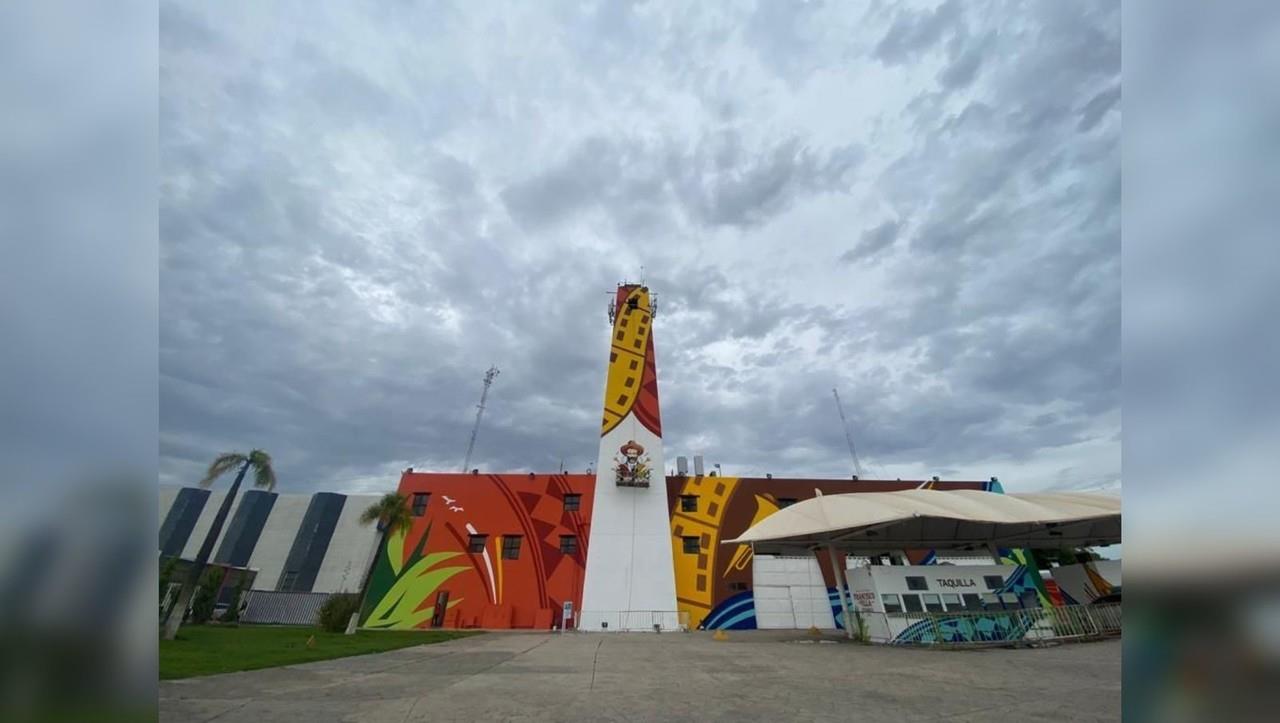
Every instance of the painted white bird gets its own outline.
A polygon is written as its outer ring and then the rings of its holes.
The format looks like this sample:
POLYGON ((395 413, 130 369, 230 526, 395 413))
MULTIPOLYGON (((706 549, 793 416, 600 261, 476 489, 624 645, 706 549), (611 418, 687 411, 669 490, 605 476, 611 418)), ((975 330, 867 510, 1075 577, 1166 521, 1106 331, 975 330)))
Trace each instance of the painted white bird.
POLYGON ((464 508, 463 508, 459 506, 450 506, 448 510, 456 512, 460 511, 464 511, 464 508))
POLYGON ((442 495, 444 502, 448 505, 453 505, 455 499, 450 497, 446 495, 442 495))

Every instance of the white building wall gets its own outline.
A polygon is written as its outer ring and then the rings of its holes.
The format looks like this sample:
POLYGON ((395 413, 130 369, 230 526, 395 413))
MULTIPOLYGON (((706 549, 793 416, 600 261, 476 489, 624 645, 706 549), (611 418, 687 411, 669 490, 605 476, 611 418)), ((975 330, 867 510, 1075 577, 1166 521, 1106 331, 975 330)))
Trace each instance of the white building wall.
POLYGON ((312 590, 318 592, 358 592, 371 562, 379 536, 375 524, 363 525, 358 521, 361 513, 380 498, 375 495, 348 495, 312 590))
POLYGON ((311 499, 311 495, 288 495, 280 494, 276 499, 247 566, 258 570, 254 585, 255 589, 274 590, 311 499))
POLYGON ((830 630, 835 629, 835 621, 829 596, 818 562, 813 556, 801 557, 758 555, 753 557, 753 592, 758 629, 807 629, 811 627, 830 630))
POLYGON ((629 415, 602 439, 597 464, 597 471, 579 630, 600 631, 602 622, 608 622, 608 630, 652 630, 655 623, 665 630, 679 629, 679 616, 677 610, 670 521, 667 504, 662 440, 629 415), (614 457, 629 439, 643 445, 650 460, 650 488, 621 487, 616 484, 614 457))

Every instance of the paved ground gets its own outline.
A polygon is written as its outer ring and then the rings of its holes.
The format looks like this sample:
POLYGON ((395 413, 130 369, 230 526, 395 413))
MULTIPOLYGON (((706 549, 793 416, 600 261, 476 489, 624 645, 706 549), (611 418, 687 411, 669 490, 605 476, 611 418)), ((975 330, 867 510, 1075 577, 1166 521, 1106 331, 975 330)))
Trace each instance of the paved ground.
POLYGON ((816 642, 796 632, 732 632, 728 641, 714 641, 708 633, 634 634, 566 634, 494 633, 393 652, 256 671, 160 683, 160 718, 164 721, 303 721, 310 723, 333 721, 621 721, 944 720, 1119 720, 1121 643, 1117 640, 1043 648, 952 651, 895 648, 816 642))

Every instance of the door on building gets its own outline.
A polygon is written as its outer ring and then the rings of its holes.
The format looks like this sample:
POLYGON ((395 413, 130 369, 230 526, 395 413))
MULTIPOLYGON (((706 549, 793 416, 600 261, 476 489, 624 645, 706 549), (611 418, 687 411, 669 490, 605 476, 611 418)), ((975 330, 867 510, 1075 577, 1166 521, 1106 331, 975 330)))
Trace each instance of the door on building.
POLYGON ((821 629, 836 629, 831 600, 817 561, 813 556, 795 557, 756 555, 753 560, 753 586, 757 625, 761 629, 806 629, 812 626, 821 629))
POLYGON ((431 627, 438 628, 444 625, 446 610, 447 612, 449 593, 443 590, 438 592, 436 599, 431 623, 431 627))

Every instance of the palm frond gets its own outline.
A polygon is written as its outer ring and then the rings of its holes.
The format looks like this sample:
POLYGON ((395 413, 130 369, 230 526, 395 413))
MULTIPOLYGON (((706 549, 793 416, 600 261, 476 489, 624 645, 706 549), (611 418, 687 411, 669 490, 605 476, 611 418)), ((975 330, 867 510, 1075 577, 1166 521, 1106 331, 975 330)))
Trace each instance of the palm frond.
POLYGON ((199 484, 203 487, 209 487, 217 478, 243 464, 248 459, 242 454, 233 452, 219 455, 209 466, 204 477, 199 484))
POLYGON ((254 449, 249 456, 249 460, 255 470, 255 486, 269 490, 273 488, 276 482, 276 478, 272 464, 272 460, 269 454, 264 451, 254 449))
POLYGON ((412 518, 408 505, 408 500, 405 496, 398 493, 387 493, 363 511, 360 517, 360 522, 366 525, 377 521, 379 529, 389 534, 410 523, 412 518))

